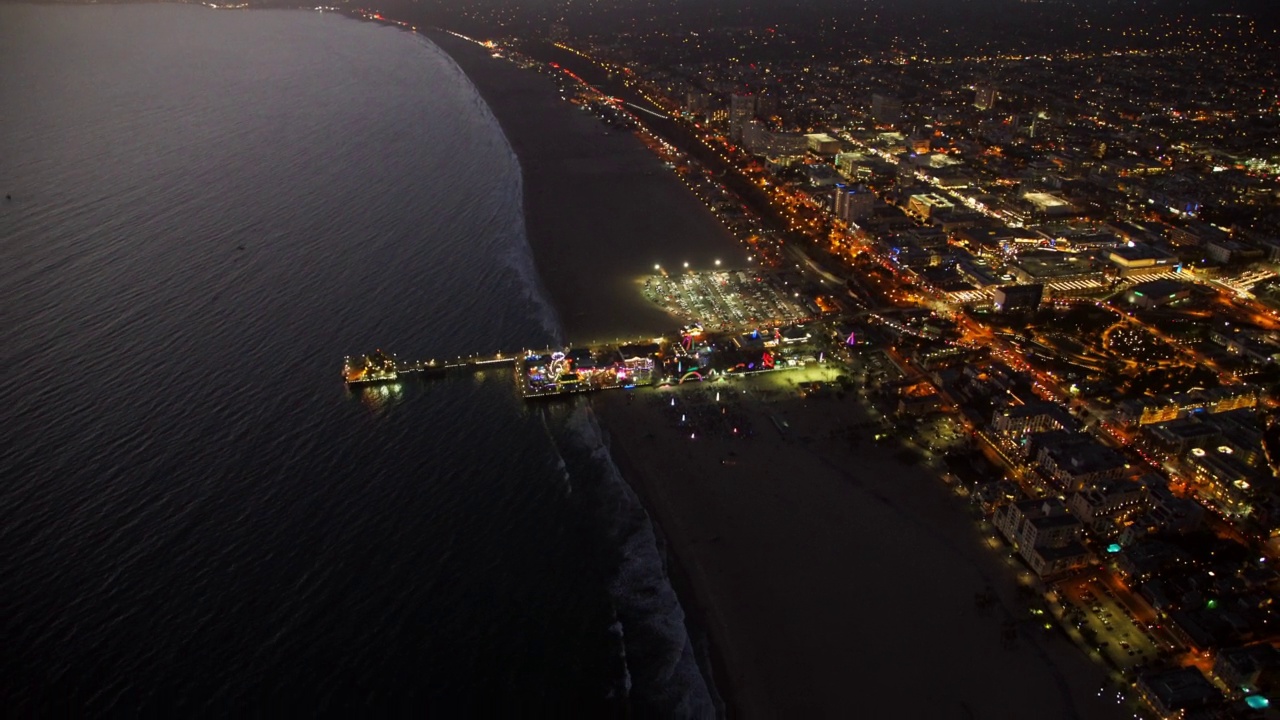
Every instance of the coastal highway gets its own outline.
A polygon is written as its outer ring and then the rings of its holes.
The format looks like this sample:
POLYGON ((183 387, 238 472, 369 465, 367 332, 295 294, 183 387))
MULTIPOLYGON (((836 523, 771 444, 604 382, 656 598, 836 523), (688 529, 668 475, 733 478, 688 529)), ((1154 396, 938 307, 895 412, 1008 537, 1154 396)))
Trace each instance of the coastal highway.
POLYGON ((584 55, 547 43, 538 43, 520 49, 531 57, 544 62, 555 63, 601 91, 621 100, 626 106, 642 113, 637 119, 652 133, 700 163, 718 177, 727 189, 747 204, 782 241, 782 252, 800 269, 811 272, 821 281, 843 286, 844 269, 825 265, 821 256, 808 251, 815 238, 793 228, 793 222, 763 189, 748 177, 718 149, 707 144, 684 122, 672 117, 666 110, 652 102, 620 73, 611 73, 584 55))
POLYGON ((684 123, 670 116, 666 110, 654 104, 620 74, 611 73, 585 56, 547 43, 533 43, 519 49, 534 59, 549 63, 554 62, 578 76, 598 89, 620 99, 628 106, 644 113, 641 118, 647 129, 702 164, 718 176, 727 188, 742 199, 788 244, 808 240, 807 236, 791 229, 790 221, 771 200, 764 190, 742 174, 736 166, 716 150, 705 143, 684 123))

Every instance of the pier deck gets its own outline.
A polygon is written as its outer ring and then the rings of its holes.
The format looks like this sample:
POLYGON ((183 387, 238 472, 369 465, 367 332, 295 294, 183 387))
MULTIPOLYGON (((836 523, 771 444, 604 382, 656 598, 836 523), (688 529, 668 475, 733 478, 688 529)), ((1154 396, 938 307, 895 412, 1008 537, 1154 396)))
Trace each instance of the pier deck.
POLYGON ((545 398, 614 389, 624 389, 656 384, 662 379, 660 356, 663 347, 649 338, 633 343, 584 346, 460 357, 450 360, 423 360, 403 361, 379 352, 356 358, 347 357, 344 367, 344 380, 350 386, 395 382, 415 374, 423 378, 443 377, 458 371, 476 372, 497 369, 511 369, 524 399, 545 398))

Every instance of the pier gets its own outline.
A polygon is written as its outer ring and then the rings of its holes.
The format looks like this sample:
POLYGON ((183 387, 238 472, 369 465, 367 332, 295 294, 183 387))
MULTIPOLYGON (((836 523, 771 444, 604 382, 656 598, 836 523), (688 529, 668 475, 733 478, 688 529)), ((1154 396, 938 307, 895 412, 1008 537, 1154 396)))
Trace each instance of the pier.
POLYGON ((471 356, 450 361, 440 362, 435 360, 421 361, 397 362, 397 374, 404 374, 420 373, 425 377, 435 377, 442 376, 450 372, 459 370, 474 371, 494 369, 512 366, 516 364, 517 356, 498 353, 491 356, 471 356))
POLYGON ((808 326, 798 326, 770 332, 707 332, 696 322, 667 337, 647 338, 487 355, 460 356, 452 360, 403 361, 380 350, 364 356, 345 358, 343 380, 350 386, 395 382, 414 374, 422 378, 441 378, 458 371, 470 373, 499 369, 512 372, 523 399, 547 398, 598 391, 674 384, 789 369, 824 362, 824 356, 808 326))
MULTIPOLYGON (((574 347, 459 357, 452 360, 401 360, 380 350, 364 356, 345 358, 342 377, 349 387, 396 382, 415 375, 424 379, 441 378, 457 372, 476 372, 501 369, 513 372, 522 396, 526 399, 545 398, 612 389, 624 389, 657 384, 670 379, 660 371, 663 366, 664 344, 647 338, 638 342, 574 347)), ((674 366, 681 371, 686 365, 695 370, 689 362, 683 363, 677 358, 674 366)), ((682 373, 679 380, 688 379, 689 374, 701 378, 696 372, 682 373)))

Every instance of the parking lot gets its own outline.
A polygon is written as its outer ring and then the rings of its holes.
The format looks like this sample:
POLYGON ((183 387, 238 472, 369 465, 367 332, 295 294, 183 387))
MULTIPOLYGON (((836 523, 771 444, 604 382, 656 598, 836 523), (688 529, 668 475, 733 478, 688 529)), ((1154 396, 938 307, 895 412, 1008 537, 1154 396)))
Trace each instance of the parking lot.
POLYGON ((1084 639, 1096 648, 1115 666, 1124 670, 1151 663, 1159 659, 1162 651, 1172 652, 1177 649, 1166 640, 1160 640, 1154 617, 1147 621, 1134 615, 1124 602, 1120 601, 1106 583, 1095 579, 1078 579, 1058 586, 1065 599, 1066 614, 1065 619, 1079 630, 1084 639))
POLYGON ((747 271, 717 271, 656 275, 646 280, 645 293, 648 298, 687 323, 699 323, 708 331, 738 331, 795 324, 809 319, 813 314, 805 305, 798 292, 790 287, 776 274, 747 271))

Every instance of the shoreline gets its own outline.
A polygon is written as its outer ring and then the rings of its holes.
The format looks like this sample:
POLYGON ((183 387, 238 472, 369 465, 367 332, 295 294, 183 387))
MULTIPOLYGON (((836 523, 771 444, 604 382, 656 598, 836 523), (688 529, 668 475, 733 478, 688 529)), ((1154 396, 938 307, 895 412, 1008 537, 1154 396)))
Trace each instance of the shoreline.
MULTIPOLYGON (((863 412, 855 397, 839 405, 797 399, 792 374, 715 386, 753 388, 744 402, 755 419, 756 435, 751 441, 704 438, 694 440, 666 423, 653 397, 686 396, 703 388, 653 389, 592 397, 588 401, 619 472, 639 498, 655 532, 707 687, 724 705, 716 709, 730 717, 819 716, 844 713, 854 703, 880 717, 1020 717, 1028 707, 1049 705, 1042 717, 1067 719, 1120 717, 1095 696, 1106 675, 1063 640, 1037 631, 1041 623, 1027 618, 1014 579, 1024 571, 1003 548, 994 553, 931 469, 905 466, 883 448, 851 449, 820 435, 832 425, 852 427, 863 412), (994 591, 1000 598, 996 620, 972 607, 975 594, 994 591), (1021 642, 1002 644, 1000 621, 1021 627, 1021 642), (796 430, 774 432, 775 417, 787 418, 796 430)), ((519 159, 524 186, 526 232, 540 278, 570 338, 657 333, 672 326, 672 319, 640 298, 617 295, 593 309, 629 309, 625 320, 609 312, 578 312, 572 285, 591 269, 561 267, 560 258, 592 252, 595 224, 614 222, 608 248, 630 250, 601 263, 602 273, 615 273, 604 293, 634 290, 619 279, 648 268, 650 229, 600 211, 600 204, 627 203, 632 191, 648 192, 644 207, 661 207, 686 234, 665 248, 687 250, 690 243, 735 242, 672 176, 635 169, 662 166, 636 139, 601 138, 594 118, 573 113, 546 76, 542 87, 525 71, 463 40, 434 31, 425 35, 456 62, 485 100, 519 159)))
POLYGON ((927 467, 902 465, 891 447, 850 446, 842 429, 855 428, 866 415, 857 398, 804 398, 796 384, 840 372, 832 365, 712 384, 637 390, 629 396, 599 394, 590 400, 604 427, 628 430, 612 434, 615 458, 629 467, 629 479, 660 526, 690 588, 687 607, 702 614, 712 642, 714 675, 733 717, 838 716, 855 705, 872 717, 1024 718, 1033 706, 1038 717, 1075 720, 1124 716, 1095 695, 1106 676, 1056 631, 1043 631, 1042 622, 1027 615, 1014 578, 1024 572, 1006 548, 981 545, 981 533, 958 499, 927 467), (682 413, 723 404, 748 419, 755 431, 749 438, 704 432, 692 439, 682 413), (985 591, 999 596, 994 613, 974 607, 974 598, 985 591), (1017 641, 1002 641, 1002 627, 1017 624, 1017 641), (786 420, 786 431, 775 427, 774 416, 786 420))
POLYGON ((564 100, 551 77, 521 68, 507 59, 494 59, 485 48, 437 29, 417 31, 449 56, 470 80, 498 122, 522 169, 524 226, 540 283, 560 319, 566 344, 598 339, 657 336, 679 327, 679 322, 635 292, 637 280, 652 274, 655 264, 671 267, 687 262, 691 268, 711 269, 718 260, 724 270, 749 268, 748 251, 648 148, 629 131, 609 131, 598 119, 564 100))
POLYGON ((625 443, 616 441, 612 425, 601 417, 589 395, 586 402, 607 439, 606 445, 612 461, 620 474, 640 499, 659 544, 659 552, 664 561, 666 575, 686 617, 685 624, 699 667, 717 710, 717 717, 740 717, 740 703, 730 679, 729 663, 709 626, 708 613, 698 597, 692 578, 672 548, 672 541, 664 531, 660 520, 654 512, 654 501, 638 465, 632 461, 625 443))
MULTIPOLYGON (((555 210, 546 200, 555 191, 539 186, 562 184, 564 175, 575 173, 572 168, 553 174, 549 180, 536 170, 545 172, 556 159, 553 152, 537 147, 526 132, 532 130, 523 120, 527 108, 520 99, 536 92, 546 114, 573 115, 548 78, 517 67, 505 60, 495 61, 480 47, 435 28, 418 32, 452 59, 481 95, 500 126, 519 162, 522 176, 525 230, 539 280, 566 333, 565 344, 575 338, 626 337, 661 334, 678 325, 678 321, 645 300, 625 274, 614 279, 613 285, 634 296, 630 304, 649 310, 636 322, 609 330, 590 319, 567 314, 563 297, 558 298, 544 272, 567 239, 554 237, 559 230, 555 210), (534 85, 541 80, 547 86, 540 94, 534 85)), ((616 434, 592 411, 604 434, 611 461, 638 497, 659 544, 666 579, 671 585, 684 616, 684 629, 718 716, 737 716, 734 689, 728 682, 728 664, 706 623, 706 613, 697 601, 693 585, 652 507, 636 466, 616 439, 616 434)), ((683 232, 656 250, 670 253, 678 246, 697 262, 710 266, 711 260, 739 256, 745 252, 709 211, 681 185, 629 131, 610 138, 589 138, 598 147, 603 139, 613 149, 620 149, 643 169, 629 177, 631 190, 638 182, 683 200, 669 218, 686 225, 683 232), (689 238, 703 236, 702 247, 690 247, 689 238)), ((627 262, 631 267, 649 269, 649 259, 632 253, 627 262)), ((587 141, 577 127, 562 139, 587 141)), ((567 242, 582 244, 582 236, 571 232, 567 242)), ((631 240, 642 241, 642 231, 631 228, 631 240)), ((596 129, 597 121, 584 116, 589 131, 596 129)), ((724 268, 750 267, 730 262, 724 268)))

